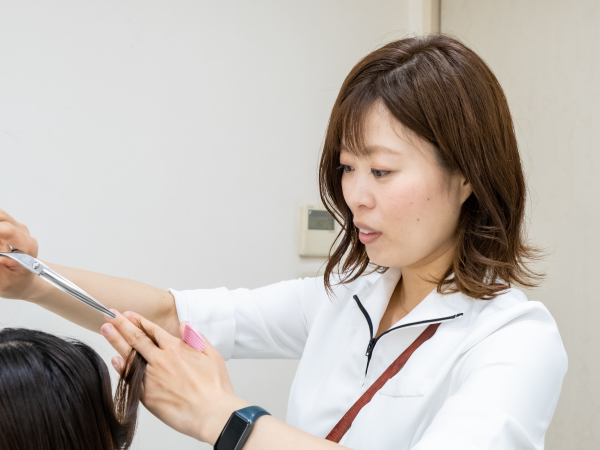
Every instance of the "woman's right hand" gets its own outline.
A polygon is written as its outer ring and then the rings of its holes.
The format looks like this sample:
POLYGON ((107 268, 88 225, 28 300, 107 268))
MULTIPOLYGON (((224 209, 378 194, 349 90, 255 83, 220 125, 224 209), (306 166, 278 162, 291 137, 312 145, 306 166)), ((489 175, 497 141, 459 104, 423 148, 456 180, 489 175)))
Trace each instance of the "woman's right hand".
MULTIPOLYGON (((21 299, 26 300, 32 297, 36 283, 37 277, 32 273, 18 264, 17 262, 5 257, 0 257, 0 297, 12 299, 21 299)), ((38 244, 35 238, 30 235, 28 229, 25 225, 18 222, 4 211, 0 209, 0 252, 10 252, 10 246, 30 255, 36 258, 38 253, 38 244)))
MULTIPOLYGON (((107 307, 137 312, 176 336, 178 335, 179 321, 173 296, 170 292, 135 281, 54 264, 44 261, 48 266, 97 299, 107 307)), ((86 305, 51 285, 7 257, 0 257, 0 297, 29 301, 83 327, 98 332, 104 321, 103 315, 94 312, 86 305)), ((4 211, 0 209, 0 252, 10 252, 10 246, 34 257, 38 255, 38 244, 35 238, 31 237, 26 226, 18 222, 4 211)))

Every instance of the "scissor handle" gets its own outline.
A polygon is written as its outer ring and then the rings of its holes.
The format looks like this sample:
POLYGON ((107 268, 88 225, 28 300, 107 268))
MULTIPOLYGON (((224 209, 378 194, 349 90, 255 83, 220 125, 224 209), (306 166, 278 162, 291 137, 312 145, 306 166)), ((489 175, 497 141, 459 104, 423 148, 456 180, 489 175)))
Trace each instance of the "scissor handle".
POLYGON ((40 275, 43 270, 47 269, 52 270, 40 261, 33 257, 27 254, 15 252, 16 253, 6 253, 0 252, 0 256, 8 258, 13 260, 17 262, 22 266, 33 273, 40 275))

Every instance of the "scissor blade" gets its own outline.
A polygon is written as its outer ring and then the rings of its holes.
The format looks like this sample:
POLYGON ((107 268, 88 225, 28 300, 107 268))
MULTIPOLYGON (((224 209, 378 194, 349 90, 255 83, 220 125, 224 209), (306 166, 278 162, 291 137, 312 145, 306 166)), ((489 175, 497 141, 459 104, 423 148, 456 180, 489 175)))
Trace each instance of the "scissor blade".
POLYGON ((86 295, 84 291, 80 292, 68 286, 62 285, 49 278, 46 274, 40 276, 48 282, 52 281, 52 284, 56 286, 57 285, 66 293, 95 309, 106 314, 111 315, 110 311, 101 304, 94 299, 86 295))
POLYGON ((96 304, 91 301, 85 297, 80 295, 79 293, 64 285, 58 282, 50 276, 44 274, 39 276, 40 278, 62 291, 93 308, 98 309, 96 304))
POLYGON ((117 316, 103 305, 80 288, 54 271, 37 259, 29 255, 22 253, 5 253, 1 252, 0 257, 6 257, 14 260, 22 266, 32 272, 38 275, 43 279, 57 288, 70 295, 83 303, 112 318, 117 316))
POLYGON ((51 269, 47 268, 40 275, 40 277, 57 288, 94 309, 112 318, 116 318, 115 314, 107 308, 84 291, 51 269))
POLYGON ((38 275, 47 282, 62 291, 100 312, 112 318, 117 317, 114 313, 80 288, 35 258, 25 253, 8 253, 0 252, 0 257, 6 257, 14 260, 29 271, 38 275))

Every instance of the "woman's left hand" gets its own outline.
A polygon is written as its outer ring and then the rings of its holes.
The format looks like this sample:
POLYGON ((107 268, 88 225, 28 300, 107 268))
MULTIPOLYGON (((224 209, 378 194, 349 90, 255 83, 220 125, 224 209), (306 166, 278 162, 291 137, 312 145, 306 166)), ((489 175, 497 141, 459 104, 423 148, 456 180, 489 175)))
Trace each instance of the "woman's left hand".
MULTIPOLYGON (((218 351, 205 339, 205 348, 201 353, 136 313, 126 312, 122 315, 113 310, 118 317, 114 319, 107 318, 107 323, 102 326, 101 331, 103 335, 122 357, 114 356, 111 362, 120 374, 125 366, 125 359, 133 347, 147 360, 146 374, 143 386, 142 402, 146 408, 167 425, 182 433, 213 445, 229 417, 235 410, 248 406, 247 402, 236 397, 223 359, 218 351), (154 334, 158 347, 135 324, 141 324, 149 333, 154 334)), ((184 321, 179 328, 182 336, 185 325, 184 321)))

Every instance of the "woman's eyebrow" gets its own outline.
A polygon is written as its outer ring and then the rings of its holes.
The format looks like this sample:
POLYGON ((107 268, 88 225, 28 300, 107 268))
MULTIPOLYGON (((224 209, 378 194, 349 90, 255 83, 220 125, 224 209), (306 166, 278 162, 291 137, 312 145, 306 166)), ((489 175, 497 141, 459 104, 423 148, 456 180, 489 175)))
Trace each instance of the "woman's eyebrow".
POLYGON ((385 146, 376 145, 374 146, 369 146, 365 147, 365 150, 369 155, 374 154, 379 154, 383 153, 388 154, 395 156, 400 156, 401 152, 385 146))
MULTIPOLYGON (((401 156, 401 151, 397 150, 384 146, 376 145, 371 146, 365 146, 363 150, 364 154, 368 155, 368 156, 376 154, 380 154, 382 153, 389 154, 397 156, 401 156)), ((348 149, 342 146, 339 153, 346 153, 351 154, 352 152, 348 149)))

